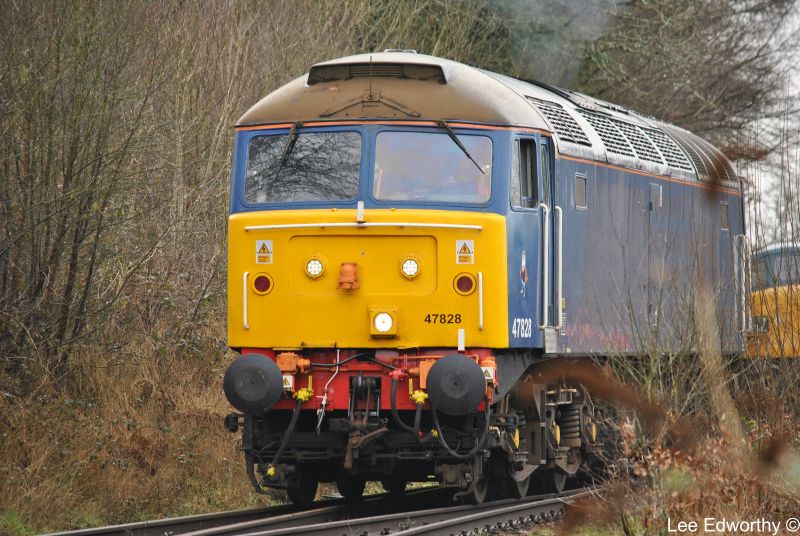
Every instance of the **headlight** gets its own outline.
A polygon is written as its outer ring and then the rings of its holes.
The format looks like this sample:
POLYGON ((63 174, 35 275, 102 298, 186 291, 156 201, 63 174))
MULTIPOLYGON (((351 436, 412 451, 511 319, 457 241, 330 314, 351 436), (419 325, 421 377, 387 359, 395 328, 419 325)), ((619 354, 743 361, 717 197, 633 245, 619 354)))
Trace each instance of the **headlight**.
POLYGON ((401 269, 403 275, 409 279, 412 279, 418 275, 420 270, 420 266, 419 262, 415 259, 409 257, 402 262, 401 269))
POLYGON ((312 278, 317 278, 322 275, 324 269, 324 265, 321 260, 316 258, 311 258, 307 263, 305 269, 308 276, 312 278))
POLYGON ((380 333, 386 333, 391 331, 394 322, 392 317, 390 314, 383 312, 376 314, 373 320, 373 325, 376 331, 380 333))

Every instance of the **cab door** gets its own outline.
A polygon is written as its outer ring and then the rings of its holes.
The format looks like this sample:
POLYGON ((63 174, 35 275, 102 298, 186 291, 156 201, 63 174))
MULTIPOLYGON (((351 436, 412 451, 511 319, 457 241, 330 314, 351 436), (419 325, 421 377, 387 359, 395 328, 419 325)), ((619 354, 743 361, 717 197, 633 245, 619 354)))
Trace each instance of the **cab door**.
POLYGON ((509 232, 509 338, 511 347, 542 348, 547 353, 558 352, 558 330, 560 326, 561 312, 558 306, 561 297, 560 254, 562 215, 561 208, 555 204, 556 194, 554 190, 552 141, 544 137, 533 136, 515 138, 511 182, 511 210, 508 218, 509 232))
POLYGON ((539 176, 539 209, 541 221, 540 280, 540 294, 541 302, 538 328, 542 334, 544 350, 547 354, 559 353, 558 342, 559 334, 562 324, 563 272, 563 210, 557 202, 558 197, 553 172, 552 142, 544 137, 539 140, 538 150, 539 176))
POLYGON ((521 136, 514 139, 510 193, 510 211, 508 215, 509 238, 508 263, 509 298, 509 339, 511 347, 524 348, 541 348, 543 344, 543 332, 536 327, 541 323, 542 308, 541 286, 542 278, 542 234, 544 222, 540 200, 541 193, 539 182, 540 170, 538 161, 539 140, 537 136, 521 136))

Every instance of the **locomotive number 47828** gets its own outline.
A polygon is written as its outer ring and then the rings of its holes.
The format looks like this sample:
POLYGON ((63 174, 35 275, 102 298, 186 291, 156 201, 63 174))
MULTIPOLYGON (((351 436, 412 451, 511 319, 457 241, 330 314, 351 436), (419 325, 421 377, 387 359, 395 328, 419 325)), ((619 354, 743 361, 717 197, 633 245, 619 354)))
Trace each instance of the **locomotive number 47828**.
POLYGON ((512 336, 519 338, 530 338, 532 335, 532 320, 529 318, 514 318, 512 325, 512 336))
POLYGON ((426 316, 424 320, 426 323, 437 324, 460 324, 462 320, 461 314, 430 313, 426 316))

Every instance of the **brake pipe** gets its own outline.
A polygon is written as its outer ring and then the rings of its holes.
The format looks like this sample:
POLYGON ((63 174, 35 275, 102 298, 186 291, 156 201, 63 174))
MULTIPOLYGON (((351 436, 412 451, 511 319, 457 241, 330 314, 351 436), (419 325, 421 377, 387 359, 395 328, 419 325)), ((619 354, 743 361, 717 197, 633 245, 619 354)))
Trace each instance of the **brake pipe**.
POLYGON ((414 428, 404 423, 401 419, 397 410, 396 397, 398 384, 403 371, 396 371, 397 373, 392 373, 391 392, 390 400, 391 404, 391 414, 396 424, 402 429, 411 433, 416 433, 414 428))
POLYGON ((328 387, 339 372, 340 362, 340 349, 337 348, 336 353, 336 364, 335 372, 330 377, 324 386, 323 395, 321 401, 321 406, 318 412, 318 417, 316 429, 316 434, 319 436, 327 404, 328 396, 328 387))
POLYGON ((432 405, 432 416, 434 427, 436 434, 434 434, 440 444, 450 456, 462 460, 468 459, 475 455, 478 451, 482 449, 488 437, 490 414, 490 408, 489 401, 487 398, 486 403, 486 410, 485 414, 486 418, 486 427, 479 442, 466 454, 461 454, 449 447, 446 442, 442 433, 437 414, 436 408, 432 405))
MULTIPOLYGON (((297 398, 295 406, 289 423, 285 433, 282 439, 279 447, 271 463, 268 466, 264 478, 274 476, 277 470, 277 466, 283 453, 294 430, 299 417, 302 405, 304 401, 302 398, 297 398)), ((261 483, 259 481, 259 488, 261 483)))
POLYGON ((423 404, 418 402, 416 407, 414 423, 414 433, 418 440, 420 444, 423 444, 438 434, 433 429, 425 435, 421 431, 421 416, 422 412, 423 404))

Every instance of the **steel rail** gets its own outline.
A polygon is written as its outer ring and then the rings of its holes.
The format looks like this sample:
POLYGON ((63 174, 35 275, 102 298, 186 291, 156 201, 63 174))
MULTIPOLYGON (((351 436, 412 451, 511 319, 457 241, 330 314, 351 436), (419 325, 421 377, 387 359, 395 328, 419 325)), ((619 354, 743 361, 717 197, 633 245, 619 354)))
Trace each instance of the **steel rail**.
POLYGON ((490 533, 493 529, 504 530, 516 529, 527 525, 556 520, 562 518, 567 504, 576 499, 594 492, 582 490, 574 493, 564 494, 546 499, 536 497, 531 500, 512 500, 510 504, 506 501, 501 501, 507 504, 498 504, 494 507, 473 513, 468 511, 463 515, 450 517, 440 516, 444 519, 411 528, 402 532, 405 536, 411 536, 424 534, 430 536, 449 536, 453 534, 468 531, 479 533, 485 532, 490 533))
POLYGON ((381 494, 379 499, 372 499, 378 496, 367 496, 362 501, 326 508, 311 510, 221 526, 185 533, 185 536, 224 536, 259 533, 265 531, 291 535, 304 534, 312 527, 323 527, 318 534, 327 534, 326 528, 335 526, 340 523, 346 524, 356 522, 361 519, 369 519, 380 513, 379 517, 390 515, 403 515, 429 507, 438 500, 445 504, 452 496, 452 490, 440 488, 415 489, 399 496, 381 494))
POLYGON ((165 518, 156 520, 105 526, 46 534, 42 536, 162 536, 166 534, 178 534, 178 531, 187 532, 209 526, 215 526, 232 523, 237 520, 258 519, 267 516, 283 514, 293 511, 293 507, 287 504, 269 507, 203 514, 172 518, 165 518))
MULTIPOLYGON (((267 507, 202 514, 106 526, 47 534, 42 536, 171 536, 250 521, 264 521, 264 519, 289 515, 300 517, 307 515, 311 516, 319 511, 330 511, 345 510, 349 506, 344 499, 327 499, 315 503, 316 508, 312 510, 302 511, 297 507, 290 504, 285 504, 267 507)), ((369 501, 384 499, 389 495, 385 493, 364 498, 369 501)))
POLYGON ((257 523, 262 525, 269 520, 274 520, 275 526, 294 526, 317 523, 332 519, 340 519, 344 516, 355 513, 361 508, 382 511, 403 505, 403 497, 414 498, 442 492, 438 487, 408 492, 398 500, 387 493, 365 496, 362 501, 354 505, 341 498, 323 500, 315 502, 313 509, 304 511, 290 504, 285 504, 267 507, 195 515, 105 526, 46 534, 42 536, 175 536, 181 534, 215 534, 216 527, 247 527, 249 523, 257 523))
POLYGON ((558 519, 562 516, 566 504, 575 499, 595 492, 581 489, 561 494, 495 501, 476 506, 469 505, 420 510, 407 509, 403 512, 338 520, 323 520, 315 524, 294 523, 290 526, 281 524, 285 521, 277 518, 192 533, 185 536, 201 536, 242 535, 252 536, 321 535, 327 536, 356 534, 360 536, 400 534, 407 536, 418 534, 435 535, 450 535, 461 531, 484 530, 490 526, 519 526, 558 519))

